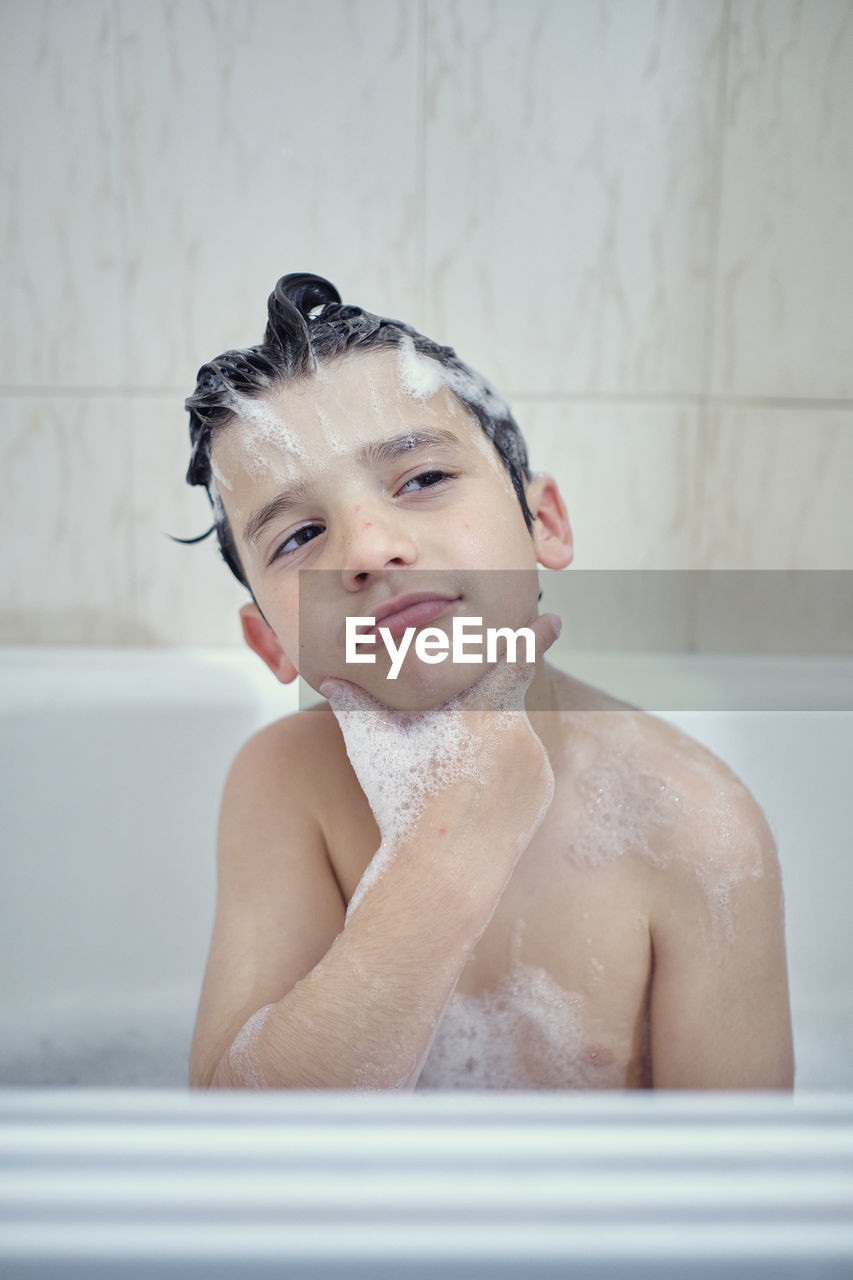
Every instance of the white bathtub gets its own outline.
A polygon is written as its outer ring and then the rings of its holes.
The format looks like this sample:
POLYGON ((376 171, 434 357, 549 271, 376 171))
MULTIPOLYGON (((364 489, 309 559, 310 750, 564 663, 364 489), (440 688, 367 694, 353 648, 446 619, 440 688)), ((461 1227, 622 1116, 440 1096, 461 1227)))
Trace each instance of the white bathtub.
MULTIPOLYGON (((188 1047, 214 910, 216 813, 225 772, 237 748, 256 727, 296 708, 296 686, 280 686, 253 654, 239 650, 0 649, 0 774, 5 853, 0 878, 0 1084, 186 1085, 188 1047)), ((706 708, 749 704, 788 710, 667 712, 730 763, 754 792, 775 832, 784 869, 798 1088, 853 1089, 853 950, 848 923, 853 896, 853 710, 813 709, 853 704, 853 660, 678 658, 573 655, 573 670, 612 690, 639 695, 647 706, 689 701, 694 689, 706 708)))
POLYGON ((839 1277, 853 1275, 853 959, 848 922, 852 889, 853 735, 853 706, 853 662, 573 657, 575 673, 651 707, 673 704, 673 691, 700 691, 704 707, 776 706, 787 710, 677 712, 671 717, 728 760, 754 791, 778 836, 786 884, 788 939, 798 1072, 796 1094, 482 1094, 188 1093, 186 1077, 190 1036, 212 920, 216 812, 224 775, 235 750, 255 727, 294 708, 295 701, 250 653, 0 649, 0 755, 4 852, 0 889, 0 1164, 0 1274, 13 1280, 276 1276, 394 1278, 571 1276, 640 1280, 839 1277))
MULTIPOLYGON (((215 888, 214 844, 218 803, 225 772, 237 748, 257 726, 296 708, 296 686, 279 686, 255 656, 241 650, 121 650, 0 648, 0 815, 5 853, 0 870, 0 1084, 185 1086, 189 1042, 213 915, 215 888)), ((679 658, 572 655, 571 670, 615 692, 639 696, 647 707, 688 701, 694 689, 706 707, 750 704, 787 710, 667 712, 730 763, 756 794, 777 837, 784 872, 798 1089, 853 1089, 853 954, 849 921, 853 890, 853 710, 828 710, 837 705, 853 708, 853 660, 679 658)))
POLYGON ((0 1084, 186 1085, 189 1043, 215 905, 215 839, 218 805, 227 768, 239 745, 256 727, 296 708, 296 689, 281 686, 250 652, 9 648, 0 651, 0 767, 5 855, 0 873, 0 1084))

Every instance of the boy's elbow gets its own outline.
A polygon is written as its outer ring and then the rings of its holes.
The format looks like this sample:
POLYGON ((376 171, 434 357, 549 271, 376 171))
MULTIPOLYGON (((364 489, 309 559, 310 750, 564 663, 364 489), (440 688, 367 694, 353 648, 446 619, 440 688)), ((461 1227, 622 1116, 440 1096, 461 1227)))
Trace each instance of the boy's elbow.
POLYGON ((229 1059, 230 1049, 226 1051, 218 1061, 205 1063, 191 1059, 189 1070, 189 1090, 207 1090, 221 1088, 241 1088, 241 1082, 236 1079, 230 1065, 229 1059))
POLYGON ((189 1089, 192 1091, 200 1091, 209 1089, 214 1087, 214 1081, 215 1071, 202 1071, 194 1068, 191 1063, 189 1074, 189 1089))

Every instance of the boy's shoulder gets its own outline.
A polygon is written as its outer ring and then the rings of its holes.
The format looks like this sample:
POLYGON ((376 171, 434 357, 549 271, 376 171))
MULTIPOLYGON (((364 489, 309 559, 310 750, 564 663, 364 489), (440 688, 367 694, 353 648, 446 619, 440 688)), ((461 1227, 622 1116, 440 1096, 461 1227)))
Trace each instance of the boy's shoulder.
POLYGON ((243 744, 232 763, 226 784, 225 802, 243 811, 265 816, 268 822, 290 827, 295 820, 305 821, 326 835, 348 813, 373 825, 370 812, 349 760, 339 726, 328 704, 324 703, 286 716, 259 729, 243 744))
POLYGON ((323 704, 292 713, 268 724, 255 732, 244 743, 237 754, 231 769, 269 778, 273 776, 280 782, 292 783, 295 789, 313 791, 316 783, 322 783, 324 775, 346 766, 346 752, 338 724, 328 705, 323 704))
POLYGON ((574 680, 566 688, 568 709, 561 713, 561 729, 568 750, 564 758, 574 775, 589 816, 624 843, 636 837, 653 857, 657 852, 662 867, 674 861, 713 866, 721 876, 725 870, 758 876, 766 859, 775 859, 775 844, 762 808, 740 777, 710 749, 667 720, 574 680))

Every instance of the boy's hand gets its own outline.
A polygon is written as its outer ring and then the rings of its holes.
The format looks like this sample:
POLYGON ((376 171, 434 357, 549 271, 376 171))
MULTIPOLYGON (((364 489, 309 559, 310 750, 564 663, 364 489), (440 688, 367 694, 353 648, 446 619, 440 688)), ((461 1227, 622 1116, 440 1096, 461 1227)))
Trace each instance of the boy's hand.
MULTIPOLYGON (((382 843, 350 904, 348 917, 367 888, 376 880, 387 860, 412 840, 429 843, 431 857, 445 858, 477 878, 489 860, 500 868, 510 859, 507 876, 540 825, 553 795, 553 776, 545 749, 530 725, 523 702, 534 673, 534 664, 498 662, 467 690, 445 704, 424 713, 404 713, 393 710, 347 680, 327 679, 321 686, 340 725, 347 752, 380 829, 382 843)), ((559 635, 559 618, 547 613, 528 622, 536 638, 537 657, 546 651, 559 635)))

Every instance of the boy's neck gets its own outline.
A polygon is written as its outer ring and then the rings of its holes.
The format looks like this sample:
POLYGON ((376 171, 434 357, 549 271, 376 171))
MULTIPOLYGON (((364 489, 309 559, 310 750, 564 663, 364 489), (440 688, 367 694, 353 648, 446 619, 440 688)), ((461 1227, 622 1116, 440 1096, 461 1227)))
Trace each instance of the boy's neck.
POLYGON ((564 747, 564 729, 554 713, 565 708, 567 693, 565 676, 540 657, 536 664, 534 676, 525 696, 525 706, 532 728, 542 742, 555 767, 560 753, 559 749, 564 747))
POLYGON ((543 656, 536 661, 533 679, 525 695, 525 706, 529 714, 545 711, 553 711, 558 709, 557 694, 554 677, 558 674, 547 662, 543 656))

